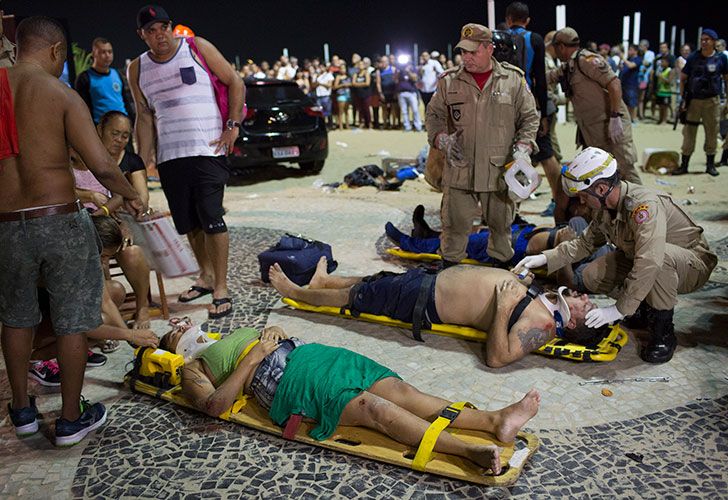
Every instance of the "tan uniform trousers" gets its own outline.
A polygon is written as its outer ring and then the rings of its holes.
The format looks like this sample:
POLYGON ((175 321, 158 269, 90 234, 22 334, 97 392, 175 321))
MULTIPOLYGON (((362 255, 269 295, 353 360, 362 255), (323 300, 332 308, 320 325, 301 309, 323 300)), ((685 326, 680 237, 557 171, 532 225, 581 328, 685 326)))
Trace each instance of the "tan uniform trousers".
POLYGON ((614 143, 610 140, 607 131, 608 123, 596 123, 588 126, 580 127, 580 131, 584 140, 586 146, 597 147, 604 150, 613 155, 617 162, 618 169, 621 179, 640 185, 642 184, 641 180, 635 166, 637 162, 637 153, 633 141, 631 124, 628 119, 623 117, 622 119, 624 134, 620 142, 614 143))
POLYGON ((556 132, 557 116, 553 114, 553 118, 550 122, 549 127, 549 135, 551 142, 553 153, 558 162, 561 163, 563 157, 562 157, 557 135, 556 132))
POLYGON ((466 249, 474 218, 478 212, 478 203, 480 203, 482 221, 487 224, 490 231, 487 250, 489 256, 502 262, 509 262, 514 254, 511 242, 511 226, 515 212, 515 205, 508 195, 507 190, 494 192, 473 192, 444 186, 441 210, 442 232, 440 237, 441 241, 440 250, 444 260, 452 262, 459 262, 466 257, 466 249))
MULTIPOLYGON (((715 255, 697 250, 688 249, 668 243, 665 248, 665 255, 662 268, 658 271, 654 286, 647 295, 645 299, 649 305, 658 310, 671 310, 677 305, 677 294, 689 293, 698 289, 706 283, 717 262, 715 255)), ((633 266, 633 261, 627 258, 620 249, 595 259, 583 270, 583 283, 591 293, 603 293, 615 298, 619 295, 620 291, 619 287, 624 281, 633 266)))
MULTIPOLYGON (((715 97, 704 99, 692 99, 688 107, 686 119, 689 122, 702 122, 704 127, 705 135, 704 151, 706 155, 715 155, 717 148, 717 138, 719 129, 720 115, 720 106, 719 97, 715 97)), ((682 155, 689 156, 694 152, 698 125, 688 123, 683 126, 682 132, 683 136, 682 151, 682 155)))

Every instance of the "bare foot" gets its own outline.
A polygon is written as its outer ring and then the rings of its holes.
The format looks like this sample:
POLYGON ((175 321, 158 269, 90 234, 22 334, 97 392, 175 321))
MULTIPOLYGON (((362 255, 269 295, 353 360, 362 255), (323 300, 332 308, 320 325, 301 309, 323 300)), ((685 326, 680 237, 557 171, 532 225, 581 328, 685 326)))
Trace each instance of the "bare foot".
POLYGON ((324 289, 328 278, 327 265, 327 258, 324 256, 322 256, 317 263, 316 270, 309 284, 309 289, 324 289))
POLYGON ((535 389, 531 389, 522 400, 503 409, 499 413, 500 422, 497 426, 496 437, 503 442, 512 442, 521 428, 533 417, 537 414, 541 398, 539 393, 535 389))
POLYGON ((139 308, 136 312, 135 317, 133 325, 133 329, 140 330, 145 330, 150 328, 150 319, 149 310, 147 306, 139 308))
POLYGON ((269 270, 269 279, 274 288, 284 297, 294 298, 293 295, 299 287, 288 278, 283 271, 278 263, 274 263, 269 270))
POLYGON ((498 447, 494 445, 474 445, 468 452, 468 459, 487 470, 490 469, 493 474, 497 475, 501 473, 500 455, 500 451, 498 447))

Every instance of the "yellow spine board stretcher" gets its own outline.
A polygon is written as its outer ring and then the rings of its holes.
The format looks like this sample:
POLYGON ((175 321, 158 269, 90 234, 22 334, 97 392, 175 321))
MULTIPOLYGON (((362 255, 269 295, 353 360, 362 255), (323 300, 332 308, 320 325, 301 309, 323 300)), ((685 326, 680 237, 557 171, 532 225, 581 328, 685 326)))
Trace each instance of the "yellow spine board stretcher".
MULTIPOLYGON (((502 443, 486 432, 447 428, 464 406, 473 407, 468 402, 452 403, 428 428, 417 450, 396 441, 374 430, 361 427, 339 426, 331 438, 324 441, 313 440, 308 434, 315 424, 302 421, 292 440, 390 464, 446 477, 484 485, 504 487, 512 485, 517 481, 525 464, 539 447, 539 440, 535 435, 519 431, 514 443, 502 443), (464 458, 432 451, 439 434, 447 431, 463 441, 485 445, 496 445, 501 448, 500 456, 502 468, 501 475, 495 476, 464 458)), ((133 391, 146 394, 188 408, 195 408, 181 393, 180 377, 183 364, 182 356, 159 349, 143 352, 140 356, 138 348, 135 366, 138 374, 133 375, 134 369, 125 378, 125 382, 133 391), (154 384, 143 373, 165 374, 154 379, 167 381, 163 387, 154 384)), ((260 407, 254 398, 246 396, 237 400, 229 410, 219 416, 220 419, 278 436, 283 436, 283 430, 270 419, 266 410, 260 407)))
MULTIPOLYGON (((576 361, 593 361, 604 362, 614 360, 622 348, 628 342, 628 335, 618 324, 611 328, 610 333, 599 342, 596 346, 592 347, 570 343, 564 339, 556 338, 550 341, 532 353, 576 361)), ((350 309, 326 306, 317 306, 287 298, 282 298, 284 303, 295 309, 354 319, 412 330, 412 324, 387 317, 365 313, 354 315, 350 309)), ((487 336, 486 332, 469 327, 449 324, 433 324, 430 329, 422 329, 422 332, 466 340, 481 342, 486 342, 487 336)))
MULTIPOLYGON (((386 249, 386 253, 403 259, 427 262, 437 261, 442 260, 442 256, 438 254, 428 253, 418 253, 406 251, 398 247, 386 249)), ((482 262, 474 259, 467 258, 460 260, 459 264, 474 265, 489 267, 492 267, 491 264, 482 262)), ((545 267, 531 270, 535 275, 541 277, 545 277, 547 276, 545 267)))

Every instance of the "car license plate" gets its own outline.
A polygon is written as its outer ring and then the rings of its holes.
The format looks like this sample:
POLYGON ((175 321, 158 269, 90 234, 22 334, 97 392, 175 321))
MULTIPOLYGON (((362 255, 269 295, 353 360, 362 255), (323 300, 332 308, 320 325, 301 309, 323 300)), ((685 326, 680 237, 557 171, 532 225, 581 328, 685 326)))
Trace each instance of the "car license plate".
POLYGON ((291 146, 289 147, 276 147, 272 148, 272 156, 277 159, 279 158, 298 157, 300 153, 298 146, 291 146))

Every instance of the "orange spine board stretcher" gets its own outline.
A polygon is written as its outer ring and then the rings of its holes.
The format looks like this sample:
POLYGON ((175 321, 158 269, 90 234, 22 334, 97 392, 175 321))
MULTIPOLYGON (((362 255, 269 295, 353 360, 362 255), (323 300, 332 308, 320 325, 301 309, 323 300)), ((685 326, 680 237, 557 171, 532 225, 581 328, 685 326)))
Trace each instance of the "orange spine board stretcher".
MULTIPOLYGON (((442 418, 437 418, 424 437, 419 450, 398 442, 379 432, 362 427, 339 426, 332 437, 324 441, 316 441, 307 434, 315 424, 302 421, 291 440, 364 458, 454 479, 490 486, 506 487, 515 484, 526 463, 539 447, 539 439, 533 434, 519 432, 514 442, 505 444, 486 432, 450 428, 442 429, 437 426, 442 418), (430 443, 434 445, 439 432, 449 432, 464 441, 485 445, 495 444, 501 448, 500 454, 502 470, 500 475, 484 474, 483 469, 466 459, 451 455, 431 451, 430 443)), ((266 410, 260 407, 254 398, 245 396, 218 418, 277 436, 283 436, 283 430, 270 419, 266 410)), ((188 408, 194 407, 181 393, 181 385, 176 385, 165 389, 144 381, 144 377, 132 376, 130 371, 124 381, 133 391, 146 394, 188 408)))
MULTIPOLYGON (((574 344, 556 337, 532 353, 576 361, 593 361, 604 362, 614 360, 622 348, 628 342, 628 334, 618 325, 614 325, 607 336, 602 339, 597 345, 593 347, 574 344)), ((350 309, 327 306, 316 306, 288 298, 282 298, 284 303, 295 309, 359 320, 412 330, 412 324, 387 317, 365 313, 354 315, 350 309)), ((465 340, 481 342, 486 342, 487 336, 486 332, 469 327, 449 324, 433 324, 430 329, 422 329, 423 332, 465 340)))

